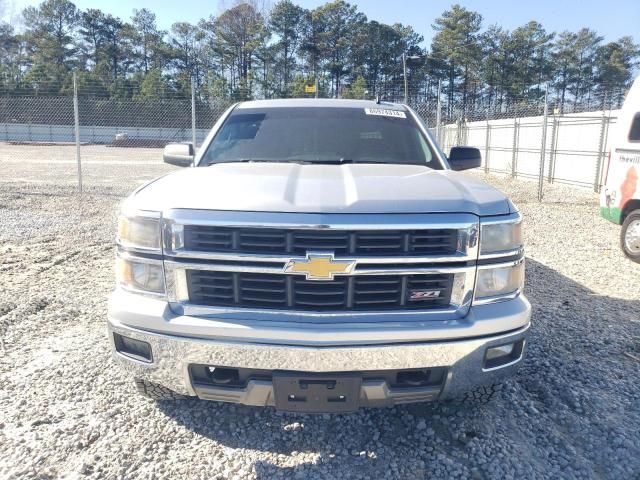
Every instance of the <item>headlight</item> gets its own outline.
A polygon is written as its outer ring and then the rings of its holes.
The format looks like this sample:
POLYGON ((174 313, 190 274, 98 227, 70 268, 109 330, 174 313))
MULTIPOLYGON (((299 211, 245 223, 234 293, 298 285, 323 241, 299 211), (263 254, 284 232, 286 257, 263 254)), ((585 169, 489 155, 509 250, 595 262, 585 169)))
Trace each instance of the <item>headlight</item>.
POLYGON ((524 260, 512 266, 490 268, 478 268, 475 293, 476 300, 512 294, 522 290, 524 283, 524 260))
POLYGON ((165 285, 162 261, 156 260, 152 260, 136 258, 135 259, 118 256, 116 263, 116 278, 118 285, 128 290, 158 294, 165 294, 165 285))
POLYGON ((160 222, 159 215, 156 216, 150 211, 149 216, 145 215, 132 216, 123 214, 119 217, 117 242, 123 247, 153 251, 160 251, 161 245, 160 222))
POLYGON ((517 250, 523 246, 522 231, 522 223, 520 218, 500 223, 489 223, 481 225, 480 254, 491 254, 513 250, 517 250))

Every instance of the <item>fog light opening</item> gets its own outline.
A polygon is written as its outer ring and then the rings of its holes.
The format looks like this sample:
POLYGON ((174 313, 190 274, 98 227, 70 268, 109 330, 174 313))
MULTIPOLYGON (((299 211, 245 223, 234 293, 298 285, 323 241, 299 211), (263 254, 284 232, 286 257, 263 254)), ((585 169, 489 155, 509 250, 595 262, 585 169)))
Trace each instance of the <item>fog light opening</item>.
POLYGON ((524 345, 524 339, 516 342, 494 346, 487 348, 485 355, 483 368, 485 371, 504 367, 517 362, 522 356, 524 345))
POLYGON ((153 360, 151 347, 149 343, 121 335, 117 333, 113 333, 114 342, 116 351, 123 355, 142 362, 148 363, 152 363, 153 360))

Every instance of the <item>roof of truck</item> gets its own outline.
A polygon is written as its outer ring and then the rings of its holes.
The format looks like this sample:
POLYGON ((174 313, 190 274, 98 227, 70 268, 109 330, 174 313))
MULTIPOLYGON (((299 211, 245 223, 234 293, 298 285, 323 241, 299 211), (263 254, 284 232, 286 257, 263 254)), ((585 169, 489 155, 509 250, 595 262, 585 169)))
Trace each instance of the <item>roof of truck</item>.
POLYGON ((274 108, 297 107, 313 107, 336 108, 381 108, 390 110, 405 111, 404 105, 388 102, 383 102, 377 103, 376 101, 368 100, 327 99, 302 98, 296 99, 287 99, 259 100, 242 102, 235 108, 274 108))

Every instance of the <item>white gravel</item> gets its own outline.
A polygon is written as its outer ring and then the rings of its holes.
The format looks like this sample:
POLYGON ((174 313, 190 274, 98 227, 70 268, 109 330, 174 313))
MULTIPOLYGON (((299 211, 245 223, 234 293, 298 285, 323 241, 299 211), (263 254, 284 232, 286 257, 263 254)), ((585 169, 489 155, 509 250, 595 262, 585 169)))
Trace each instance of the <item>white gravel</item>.
POLYGON ((640 361, 640 323, 640 266, 623 259, 618 247, 619 228, 598 217, 597 197, 588 191, 553 185, 546 188, 547 200, 540 205, 535 199, 536 183, 488 177, 489 181, 511 195, 524 213, 527 242, 527 293, 534 307, 534 326, 525 363, 498 401, 478 409, 457 409, 439 404, 364 411, 352 415, 328 416, 283 414, 270 410, 191 400, 175 404, 157 404, 133 393, 133 382, 112 363, 105 333, 106 297, 113 286, 114 224, 118 201, 143 180, 166 172, 170 167, 145 161, 113 162, 97 160, 87 166, 86 194, 81 201, 74 193, 74 165, 54 162, 46 166, 35 158, 3 159, 0 176, 0 337, 4 344, 0 359, 0 478, 121 478, 125 479, 176 478, 302 478, 496 478, 640 478, 640 361))

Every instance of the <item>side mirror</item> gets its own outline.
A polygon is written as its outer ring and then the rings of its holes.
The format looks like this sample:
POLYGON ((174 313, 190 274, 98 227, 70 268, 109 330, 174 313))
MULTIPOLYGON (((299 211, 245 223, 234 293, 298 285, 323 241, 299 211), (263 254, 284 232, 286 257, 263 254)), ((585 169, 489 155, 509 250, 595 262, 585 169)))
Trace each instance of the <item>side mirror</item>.
POLYGON ((194 149, 192 143, 173 143, 165 146, 163 154, 163 161, 166 163, 183 167, 187 167, 192 165, 194 157, 194 149))
POLYGON ((450 165, 452 170, 459 171, 480 167, 482 163, 481 153, 479 149, 472 147, 452 147, 448 159, 450 165))

